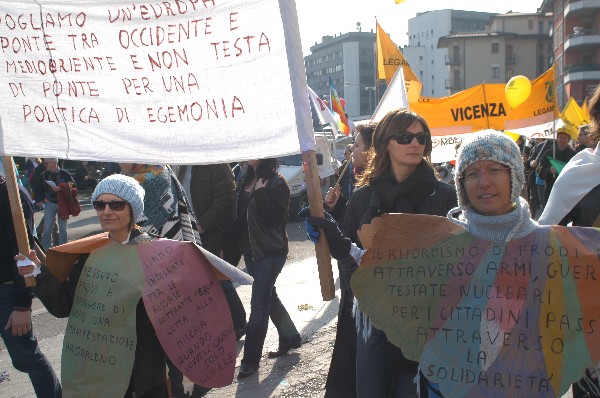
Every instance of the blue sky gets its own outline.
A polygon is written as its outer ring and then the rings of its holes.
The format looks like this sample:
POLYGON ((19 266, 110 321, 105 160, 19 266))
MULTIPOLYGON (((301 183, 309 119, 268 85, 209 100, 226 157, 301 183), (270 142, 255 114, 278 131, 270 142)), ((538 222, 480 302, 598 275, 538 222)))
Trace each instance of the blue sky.
POLYGON ((396 44, 402 46, 407 43, 408 20, 416 16, 417 12, 421 12, 444 9, 452 9, 487 12, 505 13, 509 11, 518 12, 536 12, 537 8, 542 4, 542 0, 506 0, 502 1, 484 0, 455 0, 451 1, 437 0, 406 0, 397 6, 393 0, 296 0, 303 51, 305 55, 309 54, 311 46, 320 41, 322 36, 343 33, 356 30, 356 22, 360 22, 363 31, 375 31, 375 17, 396 44))

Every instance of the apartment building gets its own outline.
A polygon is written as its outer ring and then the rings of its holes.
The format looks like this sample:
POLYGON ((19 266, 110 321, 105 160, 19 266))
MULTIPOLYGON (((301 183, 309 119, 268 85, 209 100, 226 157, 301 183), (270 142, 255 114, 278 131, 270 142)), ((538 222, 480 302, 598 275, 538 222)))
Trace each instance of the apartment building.
POLYGON ((329 77, 331 76, 338 95, 346 101, 345 109, 348 116, 355 120, 369 117, 377 104, 377 93, 375 87, 375 48, 376 34, 372 32, 351 32, 332 36, 324 36, 321 43, 317 43, 310 48, 311 54, 304 58, 308 85, 323 99, 329 99, 329 77))
POLYGON ((543 0, 539 10, 546 13, 552 13, 553 17, 551 34, 553 51, 552 58, 556 68, 556 83, 557 97, 560 107, 564 106, 571 96, 580 104, 589 96, 600 82, 600 0, 543 0))
POLYGON ((446 95, 450 95, 474 86, 484 83, 505 83, 512 77, 516 75, 524 75, 533 80, 551 66, 549 61, 552 53, 551 44, 549 33, 552 23, 552 17, 548 14, 508 12, 490 17, 487 23, 486 32, 452 34, 439 38, 438 48, 447 49, 447 55, 445 62, 447 69, 447 77, 445 81, 446 95))
POLYGON ((419 13, 413 18, 409 19, 408 28, 408 45, 401 49, 406 59, 423 84, 422 95, 432 97, 441 97, 447 95, 446 86, 446 80, 448 76, 447 62, 448 58, 448 48, 438 48, 438 42, 441 37, 453 34, 479 32, 485 32, 489 18, 497 14, 480 12, 444 9, 419 13))

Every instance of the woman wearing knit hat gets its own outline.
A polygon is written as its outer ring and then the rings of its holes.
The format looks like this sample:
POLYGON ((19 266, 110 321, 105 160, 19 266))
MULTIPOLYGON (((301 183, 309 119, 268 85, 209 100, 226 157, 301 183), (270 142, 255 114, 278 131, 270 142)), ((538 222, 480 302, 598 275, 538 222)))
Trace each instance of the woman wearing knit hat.
MULTIPOLYGON (((93 253, 79 256, 79 260, 71 267, 67 282, 61 283, 37 258, 33 252, 29 256, 40 270, 34 292, 51 314, 57 317, 69 317, 63 352, 62 370, 63 390, 66 395, 72 394, 84 396, 94 382, 94 377, 86 378, 77 377, 77 369, 72 369, 73 364, 65 363, 67 348, 74 346, 75 356, 79 355, 83 358, 91 355, 95 358, 97 354, 88 352, 78 346, 75 339, 70 342, 70 331, 80 329, 75 333, 92 333, 71 324, 72 319, 97 316, 96 323, 113 323, 113 333, 112 338, 129 340, 132 344, 124 344, 135 352, 127 389, 125 397, 167 397, 165 369, 165 355, 139 295, 132 297, 127 293, 114 291, 109 294, 119 297, 110 301, 110 305, 95 301, 94 296, 87 294, 99 288, 93 277, 89 277, 91 272, 113 278, 117 278, 109 267, 103 267, 103 261, 93 261, 100 257, 106 257, 112 262, 118 262, 117 268, 128 266, 120 263, 119 246, 137 240, 145 241, 152 238, 142 234, 136 227, 135 222, 143 213, 144 190, 133 178, 116 174, 103 179, 97 186, 92 195, 92 202, 102 228, 107 232, 110 239, 117 246, 108 245, 93 253), (127 325, 95 315, 90 306, 108 306, 113 313, 113 307, 125 308, 127 300, 134 304, 134 331, 123 330, 127 325), (87 310, 82 312, 75 304, 83 301, 87 310), (76 375, 69 384, 68 375, 76 375), (107 256, 103 256, 103 252, 108 250, 107 256)), ((117 276, 123 290, 131 291, 135 295, 136 288, 128 284, 134 281, 121 273, 117 276)), ((104 370, 98 370, 94 362, 88 358, 76 366, 83 366, 86 372, 102 374, 104 370)), ((33 272, 34 266, 19 267, 19 271, 22 275, 33 272)), ((93 331, 98 333, 92 339, 102 339, 101 328, 93 331)), ((107 386, 96 385, 96 388, 106 391, 107 386)), ((118 372, 127 372, 123 367, 118 372)), ((105 394, 98 389, 97 394, 105 394)), ((105 357, 111 360, 108 352, 105 357)))
MULTIPOLYGON (((524 237, 534 231, 538 225, 531 217, 527 201, 519 196, 525 181, 522 158, 519 148, 508 136, 496 131, 489 130, 476 133, 470 141, 463 142, 458 153, 456 167, 455 184, 457 188, 458 206, 449 211, 447 216, 449 220, 460 225, 477 237, 499 244, 524 237)), ((429 398, 438 398, 442 397, 438 386, 427 381, 429 398)))
MULTIPOLYGON (((226 299, 217 280, 222 275, 242 284, 250 284, 252 279, 230 265, 219 261, 194 243, 164 239, 141 232, 135 223, 143 217, 145 191, 135 179, 122 175, 113 175, 101 180, 92 195, 92 202, 105 233, 69 243, 50 250, 47 257, 48 268, 38 260, 33 251, 28 254, 35 265, 23 266, 18 270, 21 275, 37 272, 37 284, 32 290, 54 317, 69 317, 63 344, 61 372, 64 396, 87 396, 160 398, 167 397, 166 372, 166 354, 191 381, 212 387, 220 387, 230 384, 233 379, 235 361, 214 360, 210 362, 198 359, 207 355, 206 346, 217 349, 222 358, 234 358, 236 354, 236 341, 226 299)), ((15 260, 26 260, 20 253, 15 260)))

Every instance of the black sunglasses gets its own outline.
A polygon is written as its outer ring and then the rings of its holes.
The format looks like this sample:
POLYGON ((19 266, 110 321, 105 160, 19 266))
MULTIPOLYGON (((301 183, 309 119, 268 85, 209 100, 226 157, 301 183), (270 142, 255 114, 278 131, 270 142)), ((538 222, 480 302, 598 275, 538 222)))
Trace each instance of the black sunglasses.
POLYGON ((427 143, 429 132, 423 132, 415 134, 408 132, 404 132, 401 134, 395 134, 389 137, 394 140, 401 145, 406 145, 411 143, 415 137, 420 145, 424 145, 427 143))
POLYGON ((111 210, 114 211, 122 211, 128 203, 125 201, 112 201, 108 202, 100 201, 93 201, 92 203, 95 210, 98 211, 104 211, 107 204, 111 210))

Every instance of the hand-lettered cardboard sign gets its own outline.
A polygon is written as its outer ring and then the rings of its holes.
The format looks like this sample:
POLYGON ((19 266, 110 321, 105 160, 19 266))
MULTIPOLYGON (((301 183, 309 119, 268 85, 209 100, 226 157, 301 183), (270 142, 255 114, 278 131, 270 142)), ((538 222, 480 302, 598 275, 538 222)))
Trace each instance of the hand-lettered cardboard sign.
POLYGON ((236 354, 236 341, 230 311, 224 294, 214 274, 208 261, 194 244, 163 239, 149 244, 138 245, 138 250, 145 277, 143 298, 147 312, 165 352, 180 371, 196 384, 206 387, 221 387, 231 384, 235 368, 236 354))
MULTIPOLYGON (((211 263, 196 244, 163 239, 152 240, 142 236, 126 245, 107 240, 90 254, 85 263, 78 281, 63 344, 62 375, 65 396, 95 396, 99 390, 108 396, 123 396, 129 384, 137 346, 136 304, 142 299, 147 313, 165 353, 192 382, 207 387, 220 387, 230 384, 233 379, 236 354, 235 335, 227 302, 211 263)), ((233 276, 228 263, 218 265, 222 272, 233 276)))
POLYGON ((23 155, 32 153, 44 157, 157 164, 209 164, 279 156, 315 148, 305 70, 294 0, 171 0, 150 2, 146 0, 76 1, 52 0, 0 0, 0 132, 0 154, 23 155))
POLYGON ((476 237, 445 218, 423 215, 387 214, 362 228, 361 239, 368 248, 352 280, 352 288, 358 300, 361 311, 370 316, 374 326, 386 332, 390 341, 401 348, 406 357, 420 362, 420 369, 427 379, 438 384, 443 395, 449 397, 559 397, 584 375, 584 369, 600 361, 600 233, 597 229, 553 226, 540 227, 526 237, 503 244, 496 244, 476 237))

